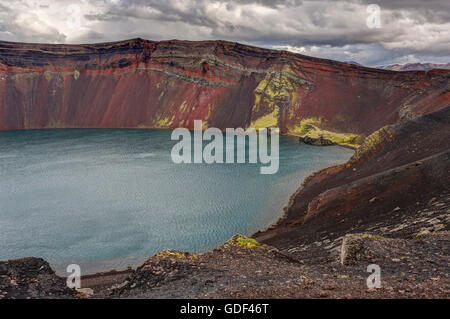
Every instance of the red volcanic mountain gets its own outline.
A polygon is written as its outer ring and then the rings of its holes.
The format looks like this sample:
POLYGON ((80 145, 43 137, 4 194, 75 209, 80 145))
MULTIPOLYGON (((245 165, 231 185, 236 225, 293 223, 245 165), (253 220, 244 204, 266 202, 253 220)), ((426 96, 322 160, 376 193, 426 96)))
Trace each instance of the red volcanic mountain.
POLYGON ((230 127, 266 127, 279 126, 283 133, 304 135, 311 131, 342 144, 360 144, 363 137, 385 125, 391 124, 436 110, 447 104, 450 99, 448 84, 450 71, 438 70, 427 72, 393 72, 304 56, 283 51, 270 50, 222 41, 189 42, 185 41, 170 41, 156 42, 139 39, 118 42, 86 45, 61 45, 0 42, 0 130, 52 128, 166 128, 183 127, 192 128, 194 119, 204 120, 206 126, 223 128, 230 127), (346 133, 340 136, 331 132, 346 133))

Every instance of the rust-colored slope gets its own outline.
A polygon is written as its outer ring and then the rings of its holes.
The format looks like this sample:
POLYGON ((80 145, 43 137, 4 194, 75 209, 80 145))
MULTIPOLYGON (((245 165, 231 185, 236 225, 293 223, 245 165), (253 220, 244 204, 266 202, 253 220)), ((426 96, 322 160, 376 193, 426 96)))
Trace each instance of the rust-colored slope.
POLYGON ((372 69, 284 52, 257 48, 223 41, 190 42, 184 41, 153 42, 140 39, 92 45, 53 45, 0 42, 0 130, 47 128, 154 128, 193 127, 193 119, 200 119, 215 127, 261 127, 280 126, 283 133, 300 134, 303 128, 301 120, 315 118, 317 125, 328 130, 366 135, 385 125, 433 111, 447 104, 450 99, 448 84, 450 72, 445 70, 422 72, 396 72, 372 69))
MULTIPOLYGON (((450 190, 450 105, 438 110, 406 122, 384 127, 368 137, 348 163, 325 169, 308 178, 304 186, 292 198, 284 219, 274 229, 256 235, 257 239, 278 247, 292 247, 301 243, 310 242, 322 232, 344 235, 356 228, 365 225, 378 232, 382 223, 396 222, 407 215, 415 216, 415 214, 438 198, 448 197, 450 190)), ((442 221, 447 228, 448 223, 442 221)))

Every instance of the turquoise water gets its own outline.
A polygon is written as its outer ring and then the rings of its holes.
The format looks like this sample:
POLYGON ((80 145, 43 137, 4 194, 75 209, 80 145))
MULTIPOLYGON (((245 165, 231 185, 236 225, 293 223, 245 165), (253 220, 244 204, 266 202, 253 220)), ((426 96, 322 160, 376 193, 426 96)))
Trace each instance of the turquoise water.
POLYGON ((260 164, 173 164, 170 156, 171 148, 176 142, 170 140, 171 131, 156 130, 48 130, 0 132, 0 260, 29 256, 44 257, 61 274, 69 263, 81 264, 84 273, 138 265, 150 256, 166 248, 201 252, 219 245, 237 233, 249 235, 274 223, 282 214, 282 209, 306 176, 318 169, 348 160, 353 151, 339 147, 315 147, 298 143, 296 138, 280 136, 280 170, 275 175, 260 175, 260 164))

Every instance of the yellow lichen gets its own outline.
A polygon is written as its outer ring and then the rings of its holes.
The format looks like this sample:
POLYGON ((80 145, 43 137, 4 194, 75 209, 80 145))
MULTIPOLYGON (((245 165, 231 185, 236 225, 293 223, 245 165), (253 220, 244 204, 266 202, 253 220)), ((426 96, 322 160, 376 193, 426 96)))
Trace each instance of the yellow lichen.
POLYGON ((256 114, 258 117, 253 116, 250 127, 255 128, 264 128, 278 126, 280 119, 282 109, 287 109, 296 103, 298 99, 296 93, 298 85, 291 78, 297 75, 286 64, 281 71, 274 69, 270 70, 260 82, 254 91, 255 99, 254 105, 252 109, 252 114, 256 114))
POLYGON ((211 66, 215 66, 216 65, 216 61, 213 59, 209 57, 205 58, 203 58, 199 60, 198 65, 203 65, 201 64, 206 63, 211 66))
POLYGON ((158 100, 162 100, 160 99, 165 95, 165 91, 163 90, 161 90, 161 92, 158 98, 158 100))
POLYGON ((287 103, 289 103, 291 99, 291 93, 295 91, 296 87, 286 76, 281 73, 277 72, 273 72, 267 74, 265 78, 261 81, 255 91, 255 94, 260 94, 266 100, 270 102, 274 102, 278 105, 279 103, 284 101, 287 103))
POLYGON ((209 117, 210 118, 214 108, 214 104, 209 104, 208 107, 208 112, 207 116, 203 119, 202 124, 202 129, 203 131, 207 129, 208 129, 209 125, 208 124, 209 117))
POLYGON ((352 161, 357 161, 361 159, 361 158, 375 150, 381 144, 391 140, 393 137, 394 132, 391 127, 387 126, 376 131, 370 135, 364 140, 362 144, 356 151, 353 157, 352 156, 352 161))
POLYGON ((398 116, 399 116, 399 120, 403 122, 408 121, 413 119, 418 116, 412 111, 412 110, 410 106, 411 105, 405 104, 399 109, 398 116))
POLYGON ((236 239, 237 246, 238 245, 245 248, 254 248, 259 247, 262 245, 254 239, 241 236, 236 239))
POLYGON ((185 252, 173 250, 164 250, 162 251, 155 256, 158 258, 165 258, 165 257, 181 259, 193 259, 197 258, 201 256, 201 254, 190 254, 189 252, 185 252))
POLYGON ((161 129, 165 128, 169 128, 172 126, 175 115, 171 117, 163 115, 159 115, 152 125, 153 128, 161 128, 161 129))
POLYGON ((323 120, 319 118, 306 118, 302 119, 298 125, 292 127, 288 127, 288 133, 292 135, 298 136, 303 138, 308 137, 315 139, 323 138, 324 139, 329 140, 335 144, 356 148, 360 145, 358 143, 361 138, 361 136, 357 134, 349 133, 340 133, 334 132, 320 128, 319 126, 323 125, 323 120))
POLYGON ((155 256, 159 258, 169 257, 180 258, 180 259, 185 258, 186 258, 186 254, 181 252, 165 250, 166 251, 162 251, 155 256))
POLYGON ((302 119, 298 125, 291 127, 290 127, 288 132, 293 135, 304 137, 310 130, 314 130, 315 125, 321 125, 321 119, 319 118, 304 118, 306 119, 302 119))
POLYGON ((45 79, 48 81, 50 81, 54 76, 54 72, 49 71, 45 71, 44 74, 45 79))
POLYGON ((202 131, 204 131, 208 129, 208 124, 206 120, 205 120, 203 121, 202 122, 202 131))
POLYGON ((189 110, 189 107, 186 101, 184 101, 179 108, 179 112, 182 113, 183 113, 189 110))
POLYGON ((24 73, 14 74, 12 77, 13 80, 19 80, 32 79, 37 77, 41 74, 36 72, 32 72, 30 73, 24 73))
POLYGON ((273 112, 262 117, 261 117, 255 121, 253 121, 250 125, 251 128, 259 129, 262 128, 276 127, 278 124, 278 109, 274 108, 273 112))

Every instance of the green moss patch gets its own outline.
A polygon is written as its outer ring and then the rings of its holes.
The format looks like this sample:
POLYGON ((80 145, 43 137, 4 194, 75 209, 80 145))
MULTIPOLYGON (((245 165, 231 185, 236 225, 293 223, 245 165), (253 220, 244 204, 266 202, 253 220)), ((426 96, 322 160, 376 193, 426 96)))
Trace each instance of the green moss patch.
POLYGON ((300 121, 300 123, 296 126, 289 128, 288 133, 292 135, 298 136, 303 138, 308 137, 314 139, 323 139, 328 140, 335 144, 356 148, 359 147, 359 140, 362 139, 360 135, 349 133, 340 133, 334 132, 320 128, 323 123, 322 119, 318 118, 307 118, 300 121))
POLYGON ((188 252, 182 252, 174 250, 164 250, 162 251, 155 256, 158 258, 164 258, 166 257, 180 259, 192 259, 196 258, 200 256, 200 254, 191 254, 188 252))
POLYGON ((394 135, 394 132, 392 128, 387 126, 376 131, 367 137, 362 144, 357 150, 352 158, 352 161, 357 161, 367 155, 371 153, 378 148, 378 146, 383 144, 393 139, 394 135))
POLYGON ((262 245, 254 239, 252 238, 243 237, 239 237, 236 239, 236 243, 240 246, 246 248, 250 248, 248 249, 259 247, 262 245))

